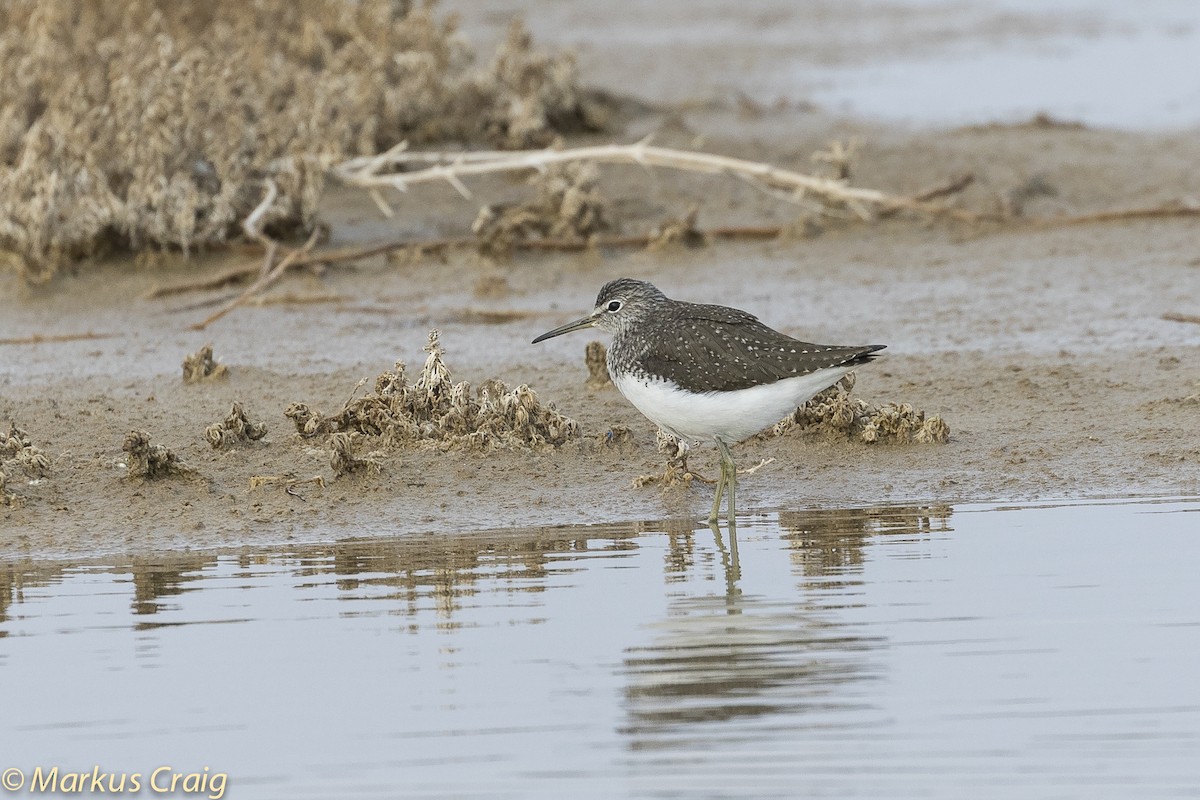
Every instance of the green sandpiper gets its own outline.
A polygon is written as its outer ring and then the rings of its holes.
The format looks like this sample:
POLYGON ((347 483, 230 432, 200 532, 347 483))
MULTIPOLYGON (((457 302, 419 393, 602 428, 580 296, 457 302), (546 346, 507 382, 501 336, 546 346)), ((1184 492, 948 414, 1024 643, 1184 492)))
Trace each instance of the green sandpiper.
POLYGON ((644 415, 664 431, 685 443, 711 439, 719 449, 721 471, 709 521, 717 521, 723 494, 728 491, 727 519, 734 520, 736 470, 729 447, 777 422, 859 366, 873 360, 884 345, 841 346, 804 343, 772 329, 747 312, 723 306, 684 302, 670 299, 650 283, 622 277, 603 285, 591 314, 538 336, 533 343, 591 326, 615 335, 607 355, 607 371, 620 392, 644 415))

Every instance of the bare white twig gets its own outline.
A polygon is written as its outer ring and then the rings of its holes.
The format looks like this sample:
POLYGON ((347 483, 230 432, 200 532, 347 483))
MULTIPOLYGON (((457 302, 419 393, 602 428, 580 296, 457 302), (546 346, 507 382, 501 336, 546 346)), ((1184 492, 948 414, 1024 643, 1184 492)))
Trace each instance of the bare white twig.
POLYGON ((876 210, 904 209, 971 220, 977 219, 977 215, 941 204, 848 185, 845 181, 815 176, 759 162, 714 154, 652 146, 647 139, 633 144, 614 144, 575 148, 514 151, 411 153, 398 146, 378 156, 354 158, 334 167, 333 172, 342 182, 370 190, 388 187, 404 192, 414 184, 445 180, 466 198, 472 197, 461 179, 471 176, 530 169, 543 170, 551 164, 582 161, 606 163, 629 163, 707 173, 736 175, 770 188, 800 195, 816 196, 825 202, 843 204, 860 217, 870 218, 876 210))
POLYGON ((266 184, 267 190, 263 199, 243 221, 243 229, 249 238, 265 242, 266 238, 261 229, 262 219, 273 204, 278 195, 278 188, 273 179, 267 177, 266 184))
POLYGON ((737 470, 738 473, 745 475, 753 474, 763 467, 773 463, 776 459, 772 457, 772 458, 763 459, 755 466, 737 470))
POLYGON ((390 205, 384 197, 381 191, 375 188, 368 189, 369 195, 385 218, 390 218, 394 217, 394 212, 390 205))

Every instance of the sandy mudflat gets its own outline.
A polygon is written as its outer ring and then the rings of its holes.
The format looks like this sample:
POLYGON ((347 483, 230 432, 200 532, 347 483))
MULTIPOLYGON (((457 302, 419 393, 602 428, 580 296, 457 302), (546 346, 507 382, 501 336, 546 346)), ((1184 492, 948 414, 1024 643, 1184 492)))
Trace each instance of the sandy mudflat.
MULTIPOLYGON (((898 217, 873 224, 825 223, 806 238, 651 252, 528 255, 494 266, 465 251, 411 265, 380 258, 282 281, 267 304, 240 309, 202 333, 186 329, 211 309, 184 309, 214 293, 146 301, 147 288, 219 271, 246 259, 229 254, 147 268, 111 261, 32 289, 0 275, 0 339, 92 331, 103 339, 0 345, 0 424, 15 421, 53 460, 52 476, 33 485, 10 479, 24 506, 0 509, 0 556, 85 554, 412 531, 446 531, 703 515, 711 489, 631 488, 634 476, 662 469, 652 427, 614 391, 585 388, 584 333, 530 346, 534 335, 587 312, 601 283, 624 274, 653 281, 673 297, 739 306, 800 339, 838 343, 887 342, 889 357, 860 371, 855 393, 872 403, 908 402, 949 422, 953 438, 945 445, 867 445, 821 434, 794 434, 737 448, 739 463, 776 460, 740 483, 743 510, 887 503, 1195 494, 1200 491, 1200 324, 1167 320, 1164 314, 1200 315, 1200 226, 1195 219, 1148 220, 1063 227, 975 226, 898 217), (362 377, 374 377, 399 357, 418 370, 428 328, 438 327, 455 379, 525 383, 581 423, 581 440, 551 453, 399 451, 386 455, 383 475, 333 479, 324 442, 299 439, 281 411, 294 400, 334 412, 362 377), (146 482, 125 480, 120 441, 135 427, 175 450, 196 475, 146 482), (234 400, 271 429, 261 442, 217 453, 203 441, 204 428, 223 417, 234 400), (184 386, 179 362, 208 341, 230 372, 226 380, 184 386), (304 486, 292 497, 278 485, 249 488, 253 475, 325 476, 326 487, 304 486), (634 441, 613 448, 602 442, 612 426, 631 427, 634 441)), ((983 211, 1034 175, 1054 192, 1028 201, 1029 218, 1143 206, 1196 197, 1200 142, 1192 133, 1140 133, 1019 125, 907 130, 799 109, 739 109, 737 104, 661 107, 629 111, 613 136, 628 140, 658 130, 658 141, 809 168, 809 155, 835 137, 861 136, 866 144, 853 170, 855 184, 908 194, 969 171, 977 180, 956 202, 983 211)), ((796 208, 731 180, 613 167, 600 186, 628 231, 699 205, 701 226, 794 220, 796 208)), ((329 192, 324 207, 335 245, 390 236, 437 236, 463 232, 478 208, 441 186, 428 186, 407 200, 397 221, 382 221, 371 203, 350 189, 329 192)), ((476 183, 481 202, 513 197, 513 185, 499 180, 476 183)), ((713 453, 704 449, 692 462, 701 472, 713 471, 713 453)))

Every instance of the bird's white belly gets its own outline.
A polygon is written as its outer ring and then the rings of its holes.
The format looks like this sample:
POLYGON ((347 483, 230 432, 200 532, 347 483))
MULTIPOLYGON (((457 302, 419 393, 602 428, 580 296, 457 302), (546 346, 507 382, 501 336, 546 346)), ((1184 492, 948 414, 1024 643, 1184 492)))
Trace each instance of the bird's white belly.
POLYGON ((718 437, 729 443, 738 442, 779 421, 819 392, 835 383, 854 367, 836 367, 745 389, 697 394, 685 392, 670 381, 625 375, 613 376, 614 383, 622 394, 643 414, 662 429, 686 441, 705 440, 718 437))

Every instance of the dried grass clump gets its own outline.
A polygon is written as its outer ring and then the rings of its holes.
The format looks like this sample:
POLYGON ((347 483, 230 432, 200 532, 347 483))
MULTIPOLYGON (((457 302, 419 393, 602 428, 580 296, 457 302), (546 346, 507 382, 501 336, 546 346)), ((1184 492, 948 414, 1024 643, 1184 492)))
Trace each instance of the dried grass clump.
POLYGON ((298 433, 305 438, 311 438, 319 435, 331 433, 332 429, 332 421, 326 418, 318 411, 312 409, 305 403, 292 403, 284 410, 284 416, 292 421, 295 425, 298 433))
POLYGON ((0 468, 0 506, 14 508, 23 506, 26 503, 23 497, 7 490, 7 484, 8 476, 4 470, 0 468))
POLYGON ((186 356, 182 364, 184 383, 193 383, 205 380, 227 377, 228 369, 225 365, 216 363, 214 358, 213 347, 209 345, 205 345, 196 353, 186 356))
POLYGON ((9 432, 2 438, 0 438, 0 458, 6 459, 15 457, 17 453, 27 447, 31 446, 31 442, 26 432, 16 427, 15 423, 10 422, 9 432))
POLYGON ((229 413, 224 421, 209 426, 205 432, 205 438, 214 449, 220 449, 238 444, 262 439, 267 434, 267 426, 262 423, 252 423, 245 413, 241 403, 234 402, 229 413))
POLYGON ((146 479, 155 479, 175 474, 192 473, 191 469, 178 458, 175 453, 162 445, 150 443, 150 434, 144 431, 133 430, 128 433, 124 440, 122 448, 127 455, 128 476, 146 479))
POLYGON ((890 441, 928 443, 945 443, 949 438, 949 426, 937 415, 927 418, 923 411, 917 410, 907 403, 898 404, 888 403, 875 411, 859 435, 863 442, 890 441))
POLYGON ((523 204, 495 204, 482 207, 472 226, 472 232, 479 238, 479 252, 493 257, 509 258, 517 242, 538 238, 549 238, 568 241, 585 241, 611 226, 606 218, 607 202, 598 189, 599 169, 594 163, 575 162, 552 165, 534 175, 531 181, 537 190, 535 198, 523 204))
POLYGON ((28 478, 37 479, 47 477, 50 472, 51 463, 49 457, 39 448, 33 445, 27 433, 10 421, 9 431, 0 440, 0 467, 11 470, 18 467, 28 478))
POLYGON ((541 449, 559 446, 579 436, 578 424, 548 404, 542 404, 529 386, 522 385, 510 390, 500 380, 487 380, 473 393, 469 382, 454 383, 444 360, 437 330, 431 330, 425 350, 429 353, 419 378, 413 385, 408 383, 403 362, 397 362, 394 371, 386 371, 376 379, 374 391, 346 402, 340 412, 327 417, 301 403, 292 403, 285 412, 303 437, 350 432, 378 439, 382 447, 414 446, 441 449, 462 448, 480 450, 495 448, 541 449))
POLYGON ((795 427, 853 436, 861 430, 871 415, 871 408, 865 401, 850 394, 855 382, 853 373, 834 386, 819 393, 785 419, 776 425, 772 432, 776 436, 795 427))
POLYGON ((889 403, 877 408, 849 394, 854 385, 854 376, 850 373, 837 384, 817 395, 763 435, 769 437, 780 436, 793 429, 816 430, 850 436, 866 443, 890 442, 899 443, 944 443, 948 441, 950 432, 948 424, 938 415, 926 417, 925 413, 906 403, 899 404, 889 403))
POLYGON ((261 199, 268 178, 280 191, 261 221, 270 235, 312 226, 326 167, 347 157, 378 152, 399 142, 484 141, 507 147, 543 146, 559 131, 598 126, 600 119, 578 88, 572 58, 534 52, 524 31, 515 26, 488 66, 480 69, 450 20, 438 20, 430 8, 401 0, 215 0, 209 3, 138 0, 110 3, 99 0, 13 0, 0 4, 0 62, 8 66, 0 86, 0 248, 28 280, 47 280, 63 263, 113 247, 188 249, 238 236, 240 223, 261 199))

